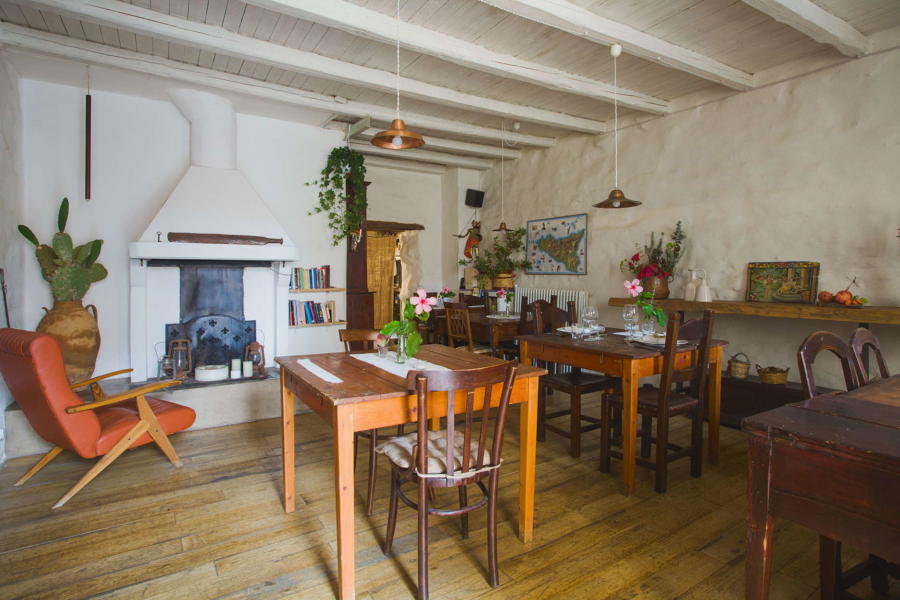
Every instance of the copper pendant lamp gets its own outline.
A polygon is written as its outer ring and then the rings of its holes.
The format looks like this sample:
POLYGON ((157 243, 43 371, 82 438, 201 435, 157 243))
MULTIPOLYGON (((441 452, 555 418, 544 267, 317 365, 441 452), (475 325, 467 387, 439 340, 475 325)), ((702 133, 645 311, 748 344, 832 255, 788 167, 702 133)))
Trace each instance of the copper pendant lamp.
POLYGON ((614 187, 605 200, 593 205, 595 208, 610 209, 628 208, 641 205, 640 201, 629 199, 619 187, 618 182, 618 121, 617 98, 617 57, 621 54, 622 48, 620 44, 612 44, 610 47, 610 53, 613 58, 614 68, 614 85, 613 89, 614 111, 614 166, 615 180, 614 187))
POLYGON ((422 146, 425 142, 423 136, 416 132, 408 130, 404 122, 400 117, 400 33, 399 29, 400 19, 400 0, 396 1, 396 22, 397 26, 396 39, 396 83, 395 87, 396 99, 396 116, 389 129, 379 132, 371 139, 371 143, 380 148, 396 150, 415 148, 422 146))
POLYGON ((501 194, 501 221, 498 227, 492 230, 498 232, 508 233, 509 229, 505 223, 504 196, 504 166, 505 136, 503 124, 501 120, 501 152, 500 156, 501 176, 500 188, 501 194))

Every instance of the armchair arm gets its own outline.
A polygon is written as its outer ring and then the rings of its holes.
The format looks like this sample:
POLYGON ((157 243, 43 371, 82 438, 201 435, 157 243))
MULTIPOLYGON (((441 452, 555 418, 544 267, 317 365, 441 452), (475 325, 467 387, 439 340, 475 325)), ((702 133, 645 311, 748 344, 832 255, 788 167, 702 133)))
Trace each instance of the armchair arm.
POLYGON ((101 375, 71 384, 71 389, 76 389, 90 385, 102 380, 118 375, 128 373, 134 370, 130 368, 128 369, 122 369, 101 375))
POLYGON ((95 409, 101 407, 117 403, 144 395, 153 391, 181 384, 181 380, 167 380, 142 386, 114 396, 112 396, 100 401, 67 408, 66 412, 71 414, 95 409))

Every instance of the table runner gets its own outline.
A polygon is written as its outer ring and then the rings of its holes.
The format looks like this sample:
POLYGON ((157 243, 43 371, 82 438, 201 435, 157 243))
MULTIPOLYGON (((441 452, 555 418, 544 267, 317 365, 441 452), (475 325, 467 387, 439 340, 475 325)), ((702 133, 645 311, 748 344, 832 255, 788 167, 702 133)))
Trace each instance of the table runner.
POLYGON ((310 359, 298 359, 297 363, 305 369, 311 372, 318 377, 323 380, 330 383, 343 383, 343 380, 326 370, 312 362, 310 359))
POLYGON ((450 370, 445 367, 412 357, 408 359, 406 363, 396 363, 396 352, 388 352, 387 357, 381 358, 375 353, 368 353, 352 354, 353 358, 360 360, 395 375, 405 378, 409 371, 425 370, 436 371, 445 371, 450 370))

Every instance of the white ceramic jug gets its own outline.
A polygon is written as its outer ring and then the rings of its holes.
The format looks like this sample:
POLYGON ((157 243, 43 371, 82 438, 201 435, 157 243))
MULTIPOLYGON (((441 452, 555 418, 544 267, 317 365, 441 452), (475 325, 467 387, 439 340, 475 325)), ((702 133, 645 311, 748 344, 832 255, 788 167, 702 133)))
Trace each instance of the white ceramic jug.
POLYGON ((684 299, 687 301, 692 301, 695 299, 698 282, 696 277, 697 273, 695 269, 689 269, 690 277, 686 285, 684 295, 684 299))
POLYGON ((705 270, 702 269, 697 271, 701 273, 698 285, 697 283, 696 294, 694 300, 698 302, 712 302, 711 292, 705 270))

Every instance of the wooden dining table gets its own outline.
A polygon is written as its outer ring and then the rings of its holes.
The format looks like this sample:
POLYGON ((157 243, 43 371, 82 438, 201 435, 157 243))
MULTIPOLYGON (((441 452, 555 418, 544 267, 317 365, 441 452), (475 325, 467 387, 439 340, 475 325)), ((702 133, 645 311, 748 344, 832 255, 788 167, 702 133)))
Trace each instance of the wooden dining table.
MULTIPOLYGON (((824 395, 745 418, 742 427, 749 435, 749 450, 746 585, 746 599, 764 600, 768 597, 772 568, 774 519, 783 517, 819 532, 822 556, 834 556, 835 543, 846 543, 889 562, 900 563, 900 376, 895 375, 869 384, 850 392, 824 395)), ((829 598, 841 576, 837 565, 828 560, 823 562, 820 578, 823 598, 829 598)))
MULTIPOLYGON (((660 374, 664 357, 661 349, 631 343, 611 329, 598 341, 575 340, 571 336, 554 333, 518 336, 521 363, 529 365, 535 360, 567 365, 604 373, 608 375, 621 377, 623 398, 622 425, 623 490, 626 495, 634 492, 635 484, 637 433, 637 409, 638 385, 640 378, 660 374)), ((707 394, 708 424, 708 458, 710 463, 718 462, 722 364, 722 347, 728 343, 723 340, 713 340, 711 350, 707 394)), ((697 345, 688 344, 678 348, 675 369, 687 368, 697 352, 697 345)))
MULTIPOLYGON (((509 316, 486 313, 482 307, 469 308, 469 315, 473 340, 477 343, 487 344, 495 351, 499 348, 501 343, 515 340, 519 333, 520 318, 518 313, 514 313, 509 316)), ((446 335, 446 321, 444 309, 437 309, 431 312, 432 333, 436 336, 446 335)))
MULTIPOLYGON (((355 598, 354 491, 354 433, 416 421, 416 397, 407 390, 406 379, 358 359, 348 353, 329 353, 301 356, 286 356, 275 358, 281 369, 282 462, 283 498, 286 513, 296 509, 295 468, 295 398, 300 400, 334 428, 334 436, 339 595, 342 600, 355 598), (299 361, 306 361, 328 373, 310 371, 299 361), (329 375, 341 381, 337 382, 323 379, 329 375)), ((509 403, 520 405, 519 496, 519 535, 523 542, 530 542, 533 534, 538 382, 545 369, 520 365, 509 403)), ((416 355, 416 359, 456 370, 480 368, 504 363, 500 359, 439 345, 423 345, 416 355)), ((434 406, 429 406, 429 415, 440 417, 446 412, 446 393, 434 393, 434 406)), ((497 403, 501 394, 499 388, 490 397, 497 403)), ((455 404, 462 409, 466 402, 459 401, 455 404)))

